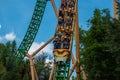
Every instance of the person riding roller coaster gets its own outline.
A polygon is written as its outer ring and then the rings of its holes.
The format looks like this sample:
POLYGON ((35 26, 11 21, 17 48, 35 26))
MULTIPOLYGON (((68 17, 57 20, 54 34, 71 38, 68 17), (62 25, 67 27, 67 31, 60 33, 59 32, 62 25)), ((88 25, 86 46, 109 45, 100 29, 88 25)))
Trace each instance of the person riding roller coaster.
POLYGON ((53 41, 54 45, 54 49, 60 49, 61 47, 61 38, 57 36, 55 36, 55 40, 53 41))
POLYGON ((70 43, 70 37, 64 36, 63 39, 63 48, 65 49, 69 49, 70 43))
POLYGON ((59 16, 63 18, 64 18, 64 11, 60 8, 59 12, 59 16))
POLYGON ((67 8, 67 1, 66 0, 62 0, 61 7, 63 11, 65 8, 67 8))
POLYGON ((69 7, 66 13, 68 17, 69 15, 69 17, 73 18, 74 12, 74 10, 71 10, 69 7))
POLYGON ((63 26, 64 24, 64 18, 60 16, 58 18, 58 24, 63 26))
POLYGON ((65 16, 65 20, 66 26, 72 27, 72 18, 69 16, 65 16))
POLYGON ((69 0, 69 5, 67 6, 73 10, 75 5, 75 0, 69 0))
POLYGON ((57 29, 55 35, 56 36, 61 37, 62 35, 61 31, 59 30, 61 29, 57 29))
POLYGON ((74 9, 73 10, 74 6, 74 0, 62 0, 61 7, 59 11, 58 20, 58 24, 56 30, 55 36, 55 40, 53 41, 54 45, 54 51, 53 51, 56 61, 56 62, 63 61, 64 63, 63 56, 66 60, 68 56, 69 56, 70 52, 69 50, 70 46, 70 40, 72 36, 72 31, 73 27, 72 29, 73 18, 74 12, 73 13, 74 9), (58 59, 60 58, 62 57, 62 59, 58 59))
POLYGON ((66 37, 70 37, 72 34, 71 29, 65 29, 64 34, 66 37))

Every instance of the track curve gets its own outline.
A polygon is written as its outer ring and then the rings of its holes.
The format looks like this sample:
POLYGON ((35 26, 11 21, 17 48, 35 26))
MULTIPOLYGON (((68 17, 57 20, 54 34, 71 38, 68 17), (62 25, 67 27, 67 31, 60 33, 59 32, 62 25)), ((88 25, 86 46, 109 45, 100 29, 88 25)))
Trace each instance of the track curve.
POLYGON ((46 3, 47 5, 47 0, 37 0, 34 10, 31 21, 30 22, 29 26, 25 35, 19 47, 18 48, 17 55, 18 57, 23 59, 25 55, 26 51, 27 53, 30 48, 35 38, 38 31, 43 17, 45 11, 46 3))

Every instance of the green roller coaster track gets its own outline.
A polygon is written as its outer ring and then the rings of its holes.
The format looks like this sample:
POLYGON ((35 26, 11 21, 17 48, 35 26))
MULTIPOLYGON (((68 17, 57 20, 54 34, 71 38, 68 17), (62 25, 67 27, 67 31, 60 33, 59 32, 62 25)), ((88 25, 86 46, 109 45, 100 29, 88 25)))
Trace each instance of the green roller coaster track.
MULTIPOLYGON (((47 2, 47 1, 51 1, 49 0, 37 0, 34 10, 31 21, 30 22, 29 26, 25 35, 23 39, 23 40, 18 48, 17 55, 19 59, 18 60, 20 63, 21 61, 21 59, 22 61, 26 53, 30 48, 36 36, 40 26, 45 10, 45 9, 47 2)), ((70 53, 69 57, 68 55, 67 58, 66 62, 61 63, 60 61, 54 63, 55 65, 54 71, 54 75, 52 79, 53 80, 68 80, 69 78, 70 65, 71 55, 71 50, 72 48, 71 49, 72 45, 69 46, 69 50, 70 48, 69 52, 70 50, 69 54, 70 53)), ((117 13, 119 21, 120 19, 120 0, 118 0, 117 3, 118 12, 117 13)), ((72 33, 70 41, 71 41, 72 44, 73 38, 73 33, 72 33)), ((75 0, 76 2, 74 7, 78 7, 78 5, 75 5, 79 3, 77 2, 79 1, 75 0)), ((72 18, 74 22, 71 23, 74 23, 75 21, 75 16, 72 16, 74 17, 70 17, 72 18)), ((73 28, 75 25, 73 26, 72 24, 72 28, 73 30, 74 32, 74 28, 73 28)), ((67 9, 69 8, 67 5, 67 9)), ((69 0, 65 0, 68 1, 69 3, 69 0)), ((64 15, 66 15, 65 12, 64 15)), ((58 48, 61 49, 63 48, 58 48)), ((62 3, 62 0, 61 1, 62 3)), ((65 25, 65 22, 64 23, 65 25)))
MULTIPOLYGON (((69 52, 69 56, 67 56, 67 60, 65 61, 64 60, 58 61, 58 62, 55 62, 55 68, 54 68, 54 77, 53 77, 53 80, 68 80, 69 79, 69 71, 70 71, 71 49, 72 49, 72 42, 73 42, 73 33, 71 33, 70 37, 72 37, 70 38, 70 43, 71 43, 71 45, 69 45, 69 50, 70 52, 69 52)), ((73 25, 73 23, 75 23, 75 16, 69 16, 73 21, 71 22, 72 24, 71 24, 72 30, 74 31, 74 27, 75 25, 73 25)), ((69 3, 67 5, 66 8, 67 10, 71 8, 68 6, 69 3)), ((61 35, 64 35, 64 31, 63 32, 61 32, 61 35)), ((63 13, 64 14, 64 16, 66 16, 67 15, 67 13, 63 13)), ((74 10, 76 5, 76 3, 74 4, 74 10)), ((66 24, 66 21, 63 22, 63 24, 66 24)), ((57 27, 59 28, 59 22, 58 22, 58 26, 57 27)), ((58 49, 61 49, 64 48, 61 46, 61 48, 58 49)), ((61 1, 62 4, 62 1, 63 1, 64 4, 64 0, 61 1)), ((56 30, 56 32, 55 33, 57 33, 58 31, 56 30)), ((69 0, 65 0, 69 2, 69 0)), ((58 15, 58 17, 62 15, 58 15)), ((58 36, 61 39, 61 37, 60 36, 58 36)), ((62 6, 61 6, 61 9, 62 9, 62 6)), ((59 13, 60 13, 60 10, 59 10, 59 13)), ((66 26, 64 26, 64 29, 66 26)), ((65 19, 65 17, 63 17, 65 19)), ((63 42, 64 43, 64 41, 63 42)), ((59 19, 59 18, 58 18, 59 19)), ((55 46, 54 46, 55 47, 55 46)))
MULTIPOLYGON (((21 43, 18 49, 17 53, 18 59, 19 57, 18 61, 21 62, 23 59, 26 53, 30 48, 35 38, 40 26, 45 10, 46 5, 48 0, 37 0, 35 8, 33 13, 32 18, 30 22, 29 26, 25 35, 22 42, 21 43)), ((54 75, 53 80, 67 80, 69 75, 70 65, 71 56, 70 54, 67 59, 66 63, 62 63, 61 65, 61 62, 58 62, 58 64, 55 64, 54 75)), ((72 44, 73 35, 72 37, 73 33, 72 33, 71 38, 71 40, 70 40, 72 44)), ((70 49, 70 53, 71 55, 71 48, 68 49, 70 49)), ((72 45, 68 46, 70 47, 71 46, 72 48, 72 45)), ((74 17, 71 18, 74 19, 74 17)), ((67 8, 69 8, 68 6, 67 8)), ((72 29, 74 29, 73 27, 72 29)))
POLYGON ((37 0, 35 8, 33 13, 32 18, 26 33, 23 39, 23 40, 20 45, 18 49, 17 55, 19 55, 17 56, 23 59, 24 56, 27 51, 28 53, 28 51, 30 48, 35 38, 40 26, 42 19, 42 18, 44 14, 45 9, 47 1, 48 0, 37 0))

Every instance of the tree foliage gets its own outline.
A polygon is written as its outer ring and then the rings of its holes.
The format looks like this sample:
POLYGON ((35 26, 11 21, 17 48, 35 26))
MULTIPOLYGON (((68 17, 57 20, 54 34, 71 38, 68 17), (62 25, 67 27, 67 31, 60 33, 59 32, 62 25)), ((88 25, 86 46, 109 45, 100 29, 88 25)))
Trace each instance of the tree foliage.
POLYGON ((81 30, 81 42, 82 48, 81 46, 81 51, 82 59, 81 57, 82 64, 84 67, 86 71, 88 78, 88 80, 120 80, 120 75, 119 77, 120 71, 120 37, 119 39, 120 31, 120 22, 116 20, 111 18, 110 14, 108 9, 101 10, 97 9, 95 9, 93 17, 88 21, 90 25, 89 24, 90 29, 87 31, 81 30))
MULTIPOLYGON (((27 59, 23 60, 22 63, 18 64, 19 63, 16 63, 19 58, 17 57, 15 56, 17 56, 16 53, 17 52, 16 41, 12 41, 14 42, 7 42, 6 44, 0 43, 0 80, 14 80, 12 79, 17 80, 31 80, 30 65, 29 60, 27 59)), ((37 55, 37 59, 36 56, 34 62, 36 69, 36 70, 38 74, 40 79, 41 79, 41 72, 42 74, 43 79, 41 80, 48 80, 49 76, 49 74, 51 67, 50 68, 51 64, 49 63, 45 63, 46 60, 48 56, 47 54, 42 54, 38 56, 37 55)))

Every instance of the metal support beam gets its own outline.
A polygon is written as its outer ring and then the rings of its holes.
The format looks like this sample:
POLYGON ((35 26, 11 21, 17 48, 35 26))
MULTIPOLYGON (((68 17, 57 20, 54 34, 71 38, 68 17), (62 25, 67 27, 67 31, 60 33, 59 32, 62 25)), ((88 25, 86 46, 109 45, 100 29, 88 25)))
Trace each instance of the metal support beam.
POLYGON ((69 80, 71 76, 74 71, 75 68, 77 64, 77 60, 76 60, 69 73, 69 75, 68 80, 69 80))
POLYGON ((79 27, 78 20, 78 0, 76 0, 76 17, 75 15, 76 19, 75 30, 75 36, 76 50, 76 59, 78 62, 78 64, 76 68, 77 70, 76 69, 77 79, 80 80, 80 67, 79 69, 80 65, 79 67, 80 59, 80 49, 79 36, 79 29, 78 25, 79 27))
POLYGON ((113 2, 114 6, 114 18, 118 20, 118 3, 117 5, 118 0, 114 0, 114 4, 113 2))
POLYGON ((31 55, 29 58, 30 63, 30 67, 31 71, 32 80, 35 80, 34 68, 33 57, 31 55))
POLYGON ((73 53, 71 53, 72 63, 74 64, 76 60, 75 59, 73 53))
POLYGON ((80 66, 80 69, 82 73, 84 80, 87 80, 87 77, 84 70, 82 66, 80 66))
POLYGON ((54 38, 53 36, 51 39, 50 39, 44 44, 34 52, 33 52, 32 56, 34 56, 41 50, 51 42, 54 38))
POLYGON ((54 73, 55 64, 53 64, 52 69, 50 75, 49 80, 52 80, 54 73))
MULTIPOLYGON (((82 73, 82 77, 83 75, 84 80, 87 80, 87 77, 84 70, 82 66, 80 66, 80 70, 82 73)), ((72 62, 74 65, 75 63, 75 59, 73 53, 71 54, 72 62)))
POLYGON ((55 0, 51 0, 52 5, 54 9, 57 19, 58 17, 58 11, 56 7, 56 5, 54 1, 55 0))
POLYGON ((34 72, 36 80, 39 80, 36 70, 34 65, 33 64, 34 68, 34 72))
POLYGON ((39 80, 37 74, 36 70, 34 66, 33 59, 36 54, 47 45, 55 38, 53 37, 50 39, 43 45, 39 48, 31 55, 27 53, 26 52, 26 57, 28 57, 30 62, 30 66, 31 72, 32 80, 39 80))
POLYGON ((31 72, 32 80, 39 80, 37 74, 36 70, 34 66, 33 60, 35 55, 42 49, 50 43, 54 38, 53 36, 51 39, 50 39, 44 44, 34 52, 33 53, 32 55, 31 55, 27 53, 26 52, 26 57, 28 57, 30 62, 30 66, 31 72))
POLYGON ((26 53, 26 57, 28 57, 30 62, 30 63, 31 74, 32 80, 39 80, 38 77, 35 67, 33 62, 34 56, 33 58, 30 54, 26 53))

